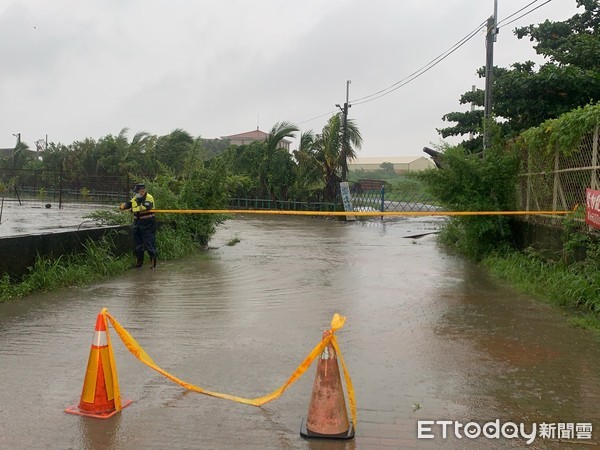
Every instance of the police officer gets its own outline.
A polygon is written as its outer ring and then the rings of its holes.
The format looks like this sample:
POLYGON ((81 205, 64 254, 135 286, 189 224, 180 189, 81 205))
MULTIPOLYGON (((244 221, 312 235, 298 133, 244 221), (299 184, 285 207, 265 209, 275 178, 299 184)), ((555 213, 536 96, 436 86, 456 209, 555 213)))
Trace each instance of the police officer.
POLYGON ((152 195, 146 192, 146 186, 142 182, 135 185, 133 190, 135 195, 131 200, 120 205, 120 210, 131 210, 134 216, 133 231, 134 242, 135 246, 134 253, 136 257, 136 268, 142 267, 144 258, 144 251, 147 251, 150 257, 152 269, 156 268, 157 261, 156 238, 156 232, 157 226, 154 211, 155 204, 152 195))

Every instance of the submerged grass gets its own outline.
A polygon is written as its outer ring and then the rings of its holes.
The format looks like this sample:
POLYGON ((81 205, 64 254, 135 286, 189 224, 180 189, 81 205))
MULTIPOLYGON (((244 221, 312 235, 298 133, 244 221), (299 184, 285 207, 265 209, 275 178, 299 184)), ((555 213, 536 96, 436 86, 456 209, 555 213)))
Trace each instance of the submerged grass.
POLYGON ((242 241, 241 240, 238 235, 236 235, 229 240, 226 245, 229 246, 233 246, 242 241))
POLYGON ((560 307, 567 315, 569 321, 572 325, 591 330, 600 338, 600 272, 578 264, 568 264, 558 261, 546 261, 538 257, 514 251, 495 252, 484 258, 482 262, 490 271, 494 275, 509 282, 520 291, 534 296, 544 302, 560 307))
MULTIPOLYGON (((37 258, 35 263, 24 277, 18 281, 12 280, 6 274, 0 279, 0 303, 36 293, 50 291, 69 286, 80 286, 89 284, 123 272, 132 266, 132 254, 116 256, 115 245, 110 234, 98 241, 89 241, 85 244, 83 254, 64 255, 54 260, 37 258)), ((157 234, 157 246, 159 250, 159 260, 165 260, 174 259, 192 253, 199 248, 197 243, 189 236, 178 234, 175 230, 168 228, 161 228, 157 234)))

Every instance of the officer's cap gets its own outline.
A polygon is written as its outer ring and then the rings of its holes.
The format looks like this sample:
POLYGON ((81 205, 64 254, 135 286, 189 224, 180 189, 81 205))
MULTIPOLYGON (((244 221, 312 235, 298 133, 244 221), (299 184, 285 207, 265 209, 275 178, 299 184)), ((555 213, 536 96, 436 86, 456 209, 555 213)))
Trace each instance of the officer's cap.
POLYGON ((145 189, 145 187, 146 187, 144 183, 139 183, 134 186, 133 190, 135 193, 139 192, 140 189, 145 189))

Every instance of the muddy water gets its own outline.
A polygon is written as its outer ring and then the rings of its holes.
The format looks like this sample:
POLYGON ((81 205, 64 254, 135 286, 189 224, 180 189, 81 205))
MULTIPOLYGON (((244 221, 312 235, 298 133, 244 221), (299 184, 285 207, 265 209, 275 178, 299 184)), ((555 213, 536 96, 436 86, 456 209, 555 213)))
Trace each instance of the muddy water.
POLYGON ((523 439, 459 439, 451 433, 443 440, 440 428, 432 428, 435 439, 417 439, 418 420, 450 420, 483 424, 492 421, 523 423, 529 433, 534 423, 592 423, 592 439, 537 439, 527 448, 592 448, 599 438, 600 350, 596 340, 586 332, 568 326, 561 314, 490 279, 482 270, 437 248, 434 235, 405 238, 437 230, 440 220, 418 219, 347 223, 313 218, 278 218, 246 216, 225 222, 220 228, 208 252, 183 260, 162 262, 158 270, 134 270, 104 283, 34 296, 0 306, 0 448, 95 449, 333 449, 428 448, 525 448, 523 439), (112 332, 122 394, 135 402, 111 420, 95 420, 64 414, 63 409, 79 401, 96 315, 105 306, 161 366, 180 378, 207 389, 248 397, 265 395, 283 383, 319 339, 336 311, 348 318, 337 336, 355 386, 358 411, 357 438, 349 442, 306 441, 298 435, 302 417, 307 414, 315 367, 276 400, 259 409, 186 391, 135 360, 112 332), (235 246, 226 245, 234 238, 241 240, 235 246))
POLYGON ((95 226, 95 222, 85 217, 90 213, 103 209, 109 209, 111 206, 99 205, 65 204, 61 210, 56 203, 46 203, 50 208, 45 207, 43 203, 36 204, 26 203, 20 205, 13 201, 2 202, 0 198, 0 238, 12 236, 70 231, 95 226))

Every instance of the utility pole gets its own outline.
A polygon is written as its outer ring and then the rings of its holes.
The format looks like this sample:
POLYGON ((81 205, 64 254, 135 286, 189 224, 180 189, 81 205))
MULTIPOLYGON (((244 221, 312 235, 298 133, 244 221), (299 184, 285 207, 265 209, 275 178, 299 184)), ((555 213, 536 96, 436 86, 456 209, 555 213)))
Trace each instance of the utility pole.
POLYGON ((341 176, 341 181, 347 181, 348 166, 347 163, 348 148, 347 137, 347 130, 348 110, 351 105, 349 105, 349 86, 352 80, 347 80, 346 85, 346 101, 342 109, 339 104, 334 105, 341 110, 343 115, 342 120, 343 131, 342 142, 342 149, 341 167, 342 171, 341 176))
POLYGON ((14 148, 13 151, 13 155, 12 159, 13 165, 13 169, 15 169, 16 163, 16 152, 20 145, 21 141, 21 133, 12 134, 17 138, 17 143, 14 148))
POLYGON ((489 148, 490 140, 490 123, 492 115, 492 95, 493 73, 493 47, 498 33, 497 22, 497 12, 498 0, 494 0, 494 14, 487 20, 486 45, 486 60, 485 83, 484 112, 483 154, 485 157, 485 150, 489 148))

